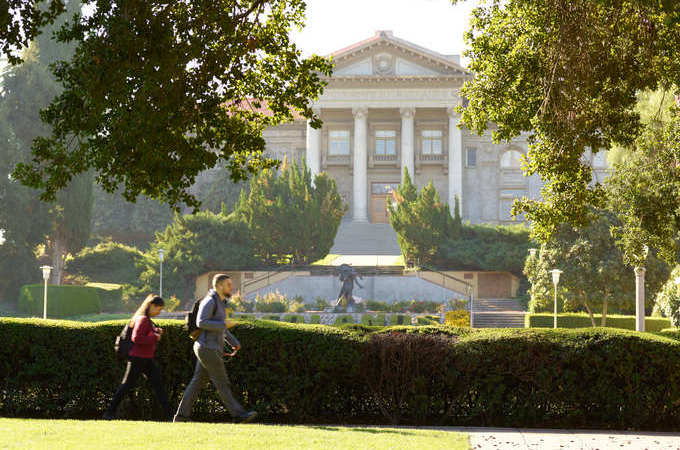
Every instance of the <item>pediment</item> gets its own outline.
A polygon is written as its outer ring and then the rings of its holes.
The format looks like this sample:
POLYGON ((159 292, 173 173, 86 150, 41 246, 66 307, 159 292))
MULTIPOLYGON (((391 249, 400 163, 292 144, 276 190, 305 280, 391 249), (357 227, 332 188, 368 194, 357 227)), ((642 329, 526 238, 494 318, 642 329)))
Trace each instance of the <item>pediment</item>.
POLYGON ((332 77, 370 76, 389 77, 418 77, 471 76, 460 64, 457 57, 440 54, 395 37, 390 32, 378 32, 374 37, 348 47, 332 54, 335 67, 332 77))

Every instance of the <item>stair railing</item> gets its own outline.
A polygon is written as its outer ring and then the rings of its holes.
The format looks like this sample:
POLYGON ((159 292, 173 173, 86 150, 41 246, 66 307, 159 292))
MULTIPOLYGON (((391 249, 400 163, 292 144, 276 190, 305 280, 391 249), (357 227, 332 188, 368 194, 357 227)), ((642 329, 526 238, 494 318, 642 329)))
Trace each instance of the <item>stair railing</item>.
POLYGON ((429 272, 433 272, 438 274, 442 276, 442 286, 446 288, 446 284, 444 280, 449 279, 462 284, 465 286, 465 293, 468 298, 468 308, 470 312, 470 327, 474 329, 474 290, 472 284, 464 280, 458 278, 427 265, 419 264, 416 268, 416 272, 419 278, 423 279, 420 274, 422 268, 429 272))

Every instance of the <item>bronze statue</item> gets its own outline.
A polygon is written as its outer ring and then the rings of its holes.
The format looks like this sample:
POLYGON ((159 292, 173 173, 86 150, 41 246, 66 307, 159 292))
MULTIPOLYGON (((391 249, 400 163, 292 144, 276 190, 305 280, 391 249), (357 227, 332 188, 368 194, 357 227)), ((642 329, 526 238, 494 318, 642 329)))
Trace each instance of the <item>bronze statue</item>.
POLYGON ((343 283, 335 306, 339 306, 344 297, 346 301, 348 310, 351 310, 354 303, 353 295, 352 294, 355 282, 360 288, 364 287, 358 282, 357 278, 362 278, 349 264, 343 264, 338 267, 340 281, 343 283))

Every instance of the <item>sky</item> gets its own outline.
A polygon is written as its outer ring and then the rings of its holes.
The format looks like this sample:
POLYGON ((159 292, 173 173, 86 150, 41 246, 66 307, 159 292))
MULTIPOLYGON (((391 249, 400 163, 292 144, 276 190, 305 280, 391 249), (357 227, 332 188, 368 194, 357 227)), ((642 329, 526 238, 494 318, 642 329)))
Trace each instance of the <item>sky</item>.
MULTIPOLYGON (((462 34, 468 29, 471 10, 479 4, 479 0, 469 0, 453 5, 447 0, 307 0, 307 14, 306 27, 300 32, 296 31, 292 33, 294 41, 306 56, 313 54, 325 55, 370 37, 378 30, 392 30, 395 36, 443 54, 462 54, 465 47, 462 34)), ((468 62, 462 57, 463 66, 468 62)))

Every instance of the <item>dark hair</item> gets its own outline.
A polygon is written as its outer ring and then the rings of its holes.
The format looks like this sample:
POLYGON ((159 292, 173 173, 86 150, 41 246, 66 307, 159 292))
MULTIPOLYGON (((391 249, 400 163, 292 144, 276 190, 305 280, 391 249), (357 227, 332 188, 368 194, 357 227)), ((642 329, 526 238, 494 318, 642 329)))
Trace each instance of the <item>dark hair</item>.
POLYGON ((164 306, 165 304, 164 300, 159 296, 155 294, 149 294, 142 303, 133 316, 133 320, 135 316, 139 316, 143 315, 148 317, 149 313, 149 306, 151 305, 160 306, 164 306))
POLYGON ((216 274, 213 278, 213 288, 214 288, 220 283, 223 281, 232 278, 228 275, 224 274, 216 274))

